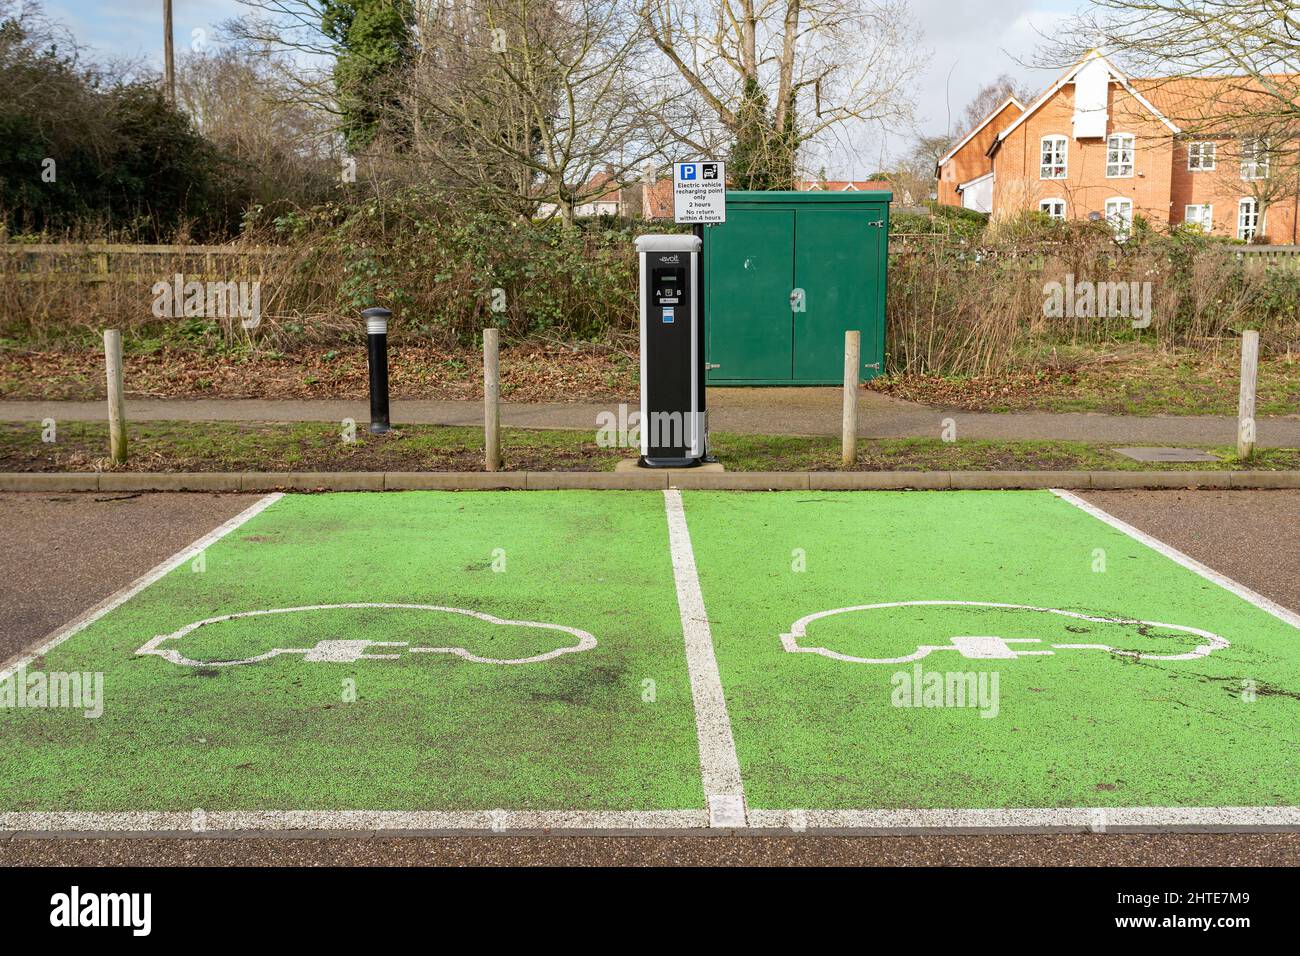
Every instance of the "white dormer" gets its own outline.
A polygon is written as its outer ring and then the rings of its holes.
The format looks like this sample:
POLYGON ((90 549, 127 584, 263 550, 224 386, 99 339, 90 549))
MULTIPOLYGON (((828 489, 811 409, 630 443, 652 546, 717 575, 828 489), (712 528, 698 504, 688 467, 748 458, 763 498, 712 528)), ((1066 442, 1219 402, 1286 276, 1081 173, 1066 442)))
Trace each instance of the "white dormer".
POLYGON ((1075 139, 1106 137, 1108 120, 1108 91, 1111 77, 1107 62, 1102 56, 1094 55, 1081 66, 1074 77, 1075 94, 1074 98, 1073 135, 1075 139))

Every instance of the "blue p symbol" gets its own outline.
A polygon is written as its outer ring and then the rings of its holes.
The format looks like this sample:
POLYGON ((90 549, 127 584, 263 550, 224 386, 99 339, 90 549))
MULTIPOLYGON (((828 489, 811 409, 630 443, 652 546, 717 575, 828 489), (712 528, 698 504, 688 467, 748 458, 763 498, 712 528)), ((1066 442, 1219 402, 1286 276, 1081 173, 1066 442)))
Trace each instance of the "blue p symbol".
POLYGON ((681 164, 681 174, 680 178, 684 181, 696 179, 696 164, 681 164))

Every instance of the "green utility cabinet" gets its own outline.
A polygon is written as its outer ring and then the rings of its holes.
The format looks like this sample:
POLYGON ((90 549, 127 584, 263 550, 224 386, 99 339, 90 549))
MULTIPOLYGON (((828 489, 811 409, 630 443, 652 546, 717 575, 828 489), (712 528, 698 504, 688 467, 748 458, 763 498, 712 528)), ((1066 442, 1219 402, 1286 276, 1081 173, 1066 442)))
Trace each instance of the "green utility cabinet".
POLYGON ((851 329, 861 332, 862 379, 874 377, 883 369, 889 192, 745 192, 727 192, 725 223, 704 227, 707 384, 712 385, 841 385, 844 377, 844 332, 851 329))

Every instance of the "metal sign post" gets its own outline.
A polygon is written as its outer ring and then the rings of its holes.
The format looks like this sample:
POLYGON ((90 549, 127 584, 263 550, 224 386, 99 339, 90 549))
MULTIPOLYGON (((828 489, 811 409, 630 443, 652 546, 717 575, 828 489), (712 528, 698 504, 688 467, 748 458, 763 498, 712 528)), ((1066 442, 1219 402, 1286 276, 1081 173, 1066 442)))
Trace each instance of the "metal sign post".
MULTIPOLYGON (((703 161, 691 163, 676 163, 673 168, 674 200, 674 221, 680 224, 691 224, 703 250, 705 227, 724 223, 726 216, 726 188, 725 163, 717 161, 703 161)), ((707 363, 705 357, 707 338, 706 252, 697 256, 694 284, 697 306, 698 335, 700 344, 696 370, 700 416, 703 426, 704 452, 703 461, 714 461, 708 442, 708 421, 706 397, 707 363)))

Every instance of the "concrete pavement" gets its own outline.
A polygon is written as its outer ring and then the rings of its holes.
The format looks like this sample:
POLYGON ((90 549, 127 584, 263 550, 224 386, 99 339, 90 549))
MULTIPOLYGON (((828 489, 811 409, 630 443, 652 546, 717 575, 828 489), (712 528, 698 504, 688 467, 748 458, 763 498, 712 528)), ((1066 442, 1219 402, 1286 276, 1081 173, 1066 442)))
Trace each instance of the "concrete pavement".
MULTIPOLYGON (((1147 445, 1219 445, 1236 443, 1236 419, 1229 416, 1125 416, 1084 413, 983 413, 937 409, 862 390, 858 414, 858 435, 870 438, 939 438, 946 418, 954 419, 957 439, 1020 440, 1066 440, 1147 445)), ((840 434, 841 392, 834 388, 750 388, 709 390, 710 428, 744 434, 823 436, 840 434)), ((187 421, 369 421, 368 403, 354 401, 133 399, 126 402, 128 421, 182 420, 187 421)), ((618 413, 618 403, 505 403, 500 407, 503 426, 520 428, 594 430, 601 413, 618 413)), ((394 423, 482 426, 483 412, 480 401, 434 400, 393 400, 391 414, 394 423)), ((0 401, 0 421, 98 421, 108 417, 105 402, 0 401)), ((1300 447, 1300 415, 1258 420, 1257 431, 1259 447, 1300 447)), ((638 407, 635 396, 626 401, 630 410, 638 407)))

